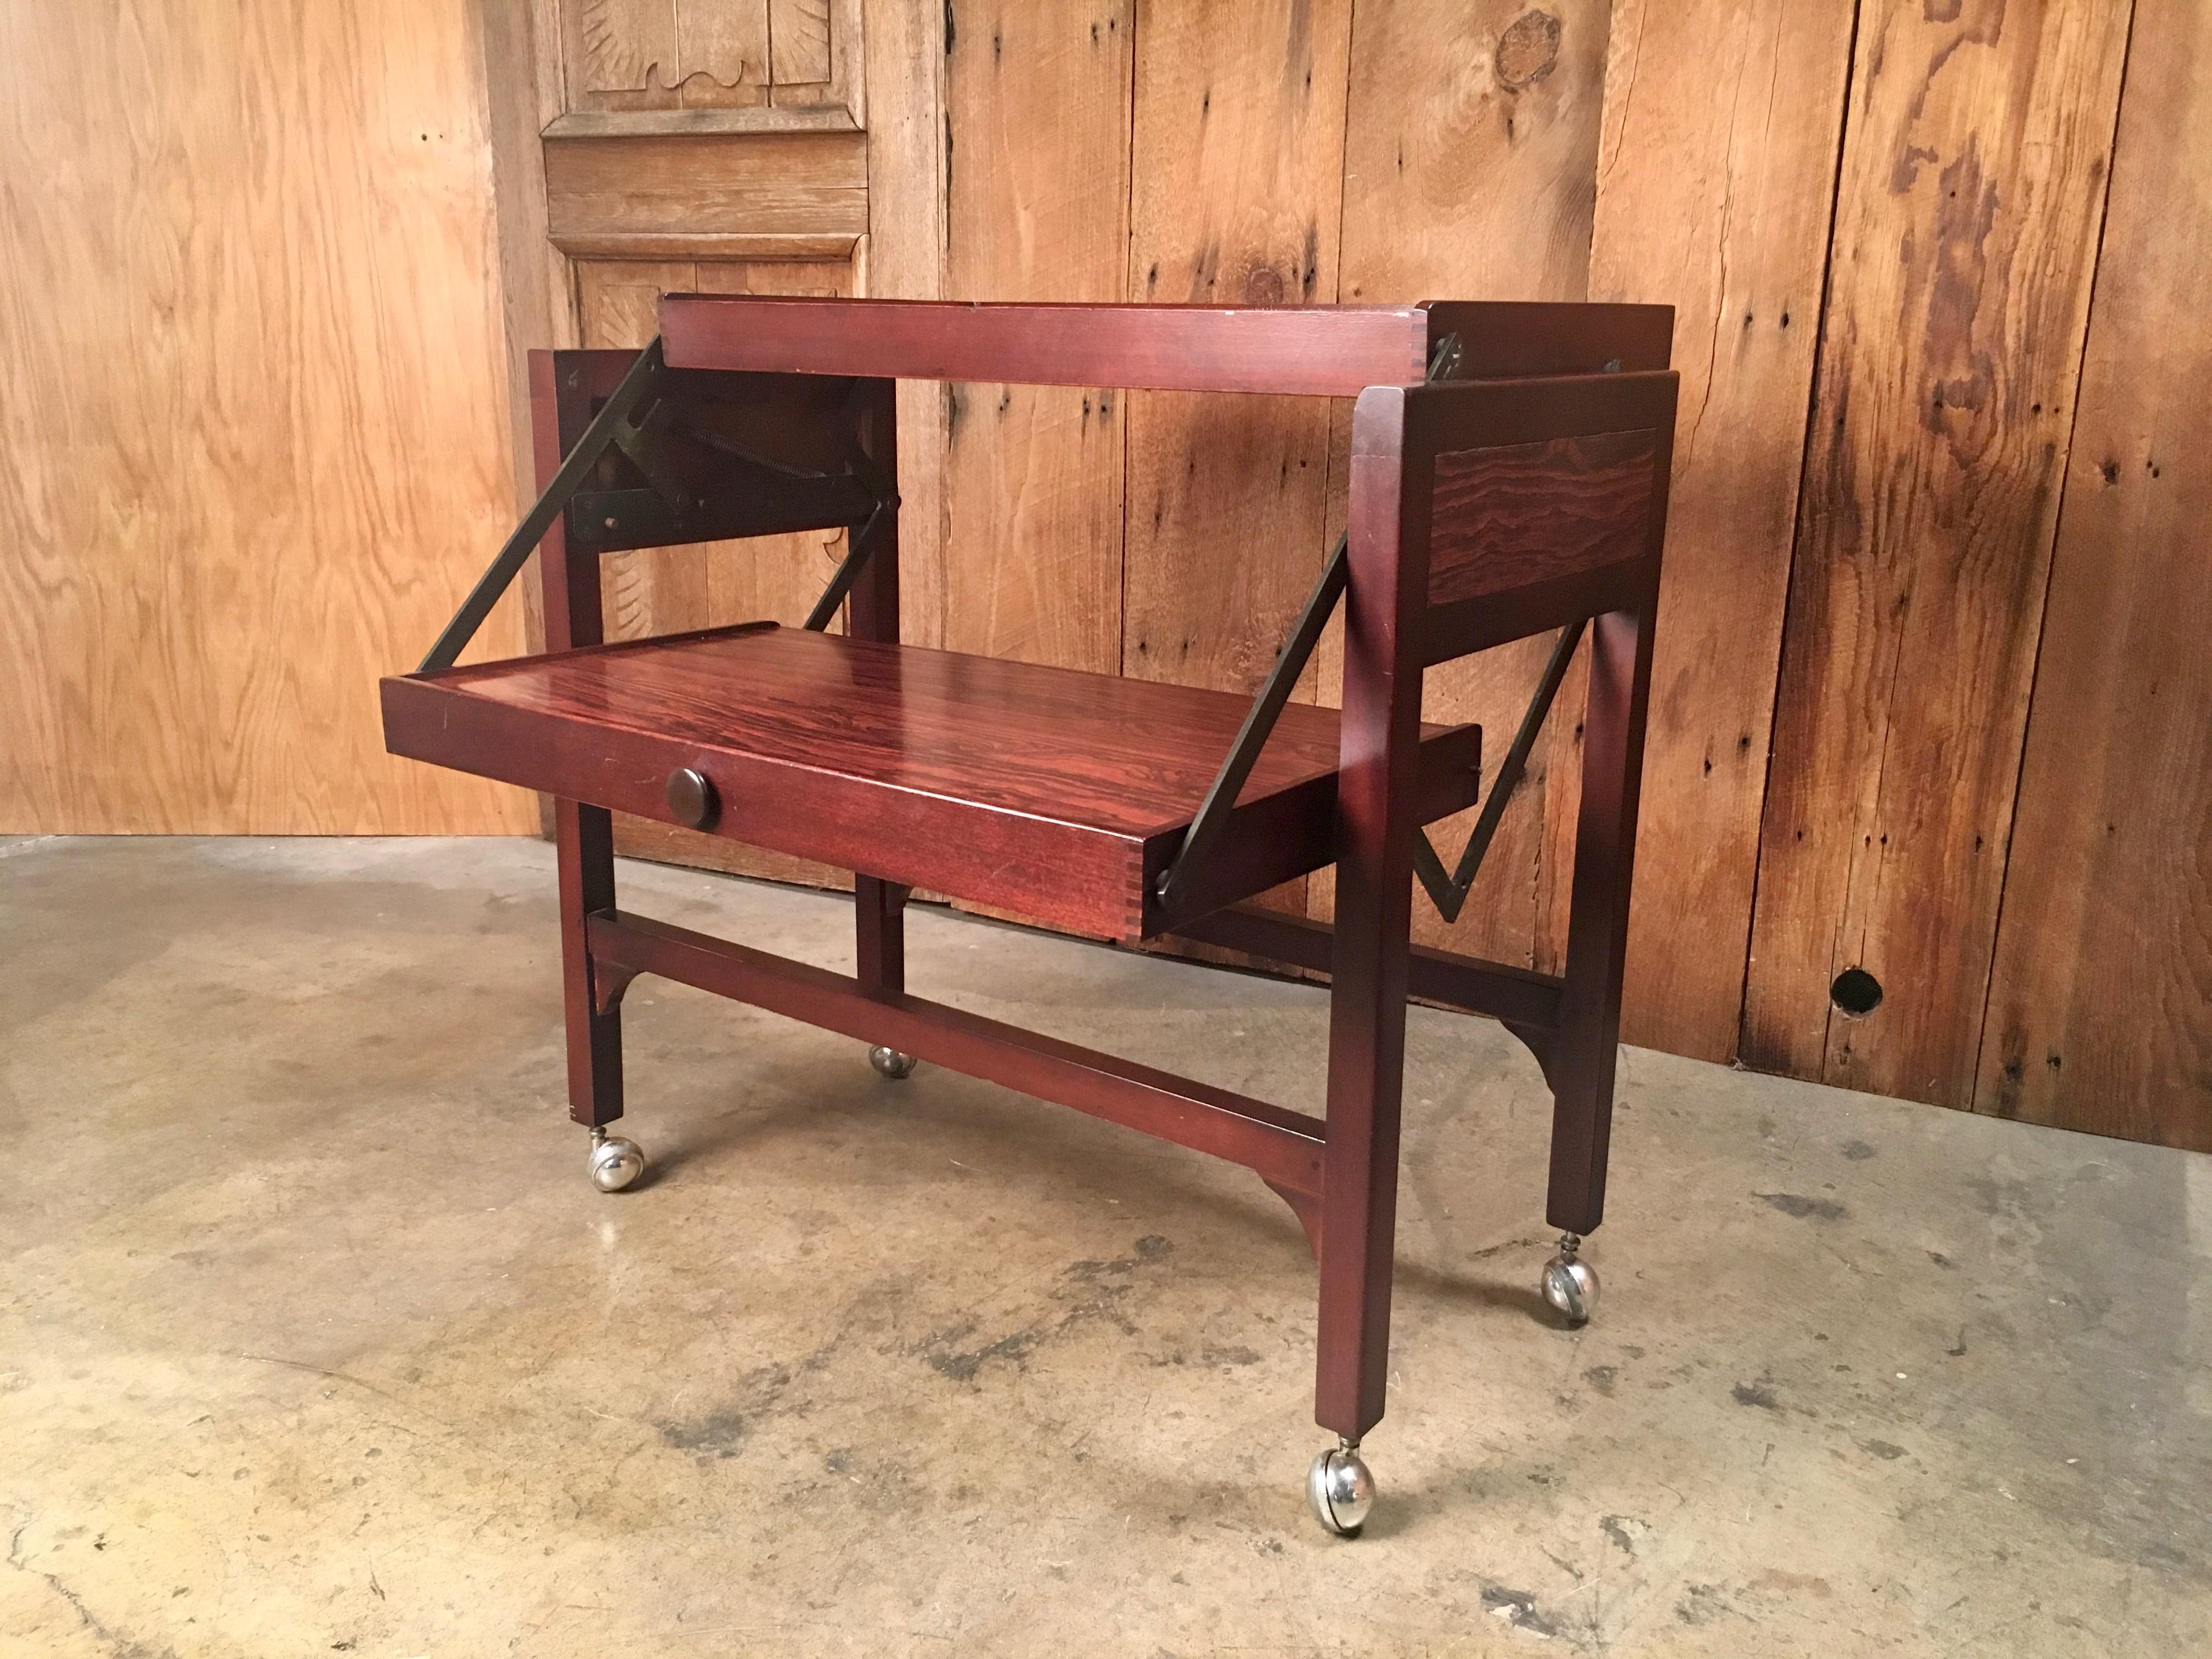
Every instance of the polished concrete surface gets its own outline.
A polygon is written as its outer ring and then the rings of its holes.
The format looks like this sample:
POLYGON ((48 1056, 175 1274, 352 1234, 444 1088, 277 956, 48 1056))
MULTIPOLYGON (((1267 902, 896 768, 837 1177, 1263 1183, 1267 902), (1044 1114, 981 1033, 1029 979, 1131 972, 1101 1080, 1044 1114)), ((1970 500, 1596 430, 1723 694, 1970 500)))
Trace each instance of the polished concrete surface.
MULTIPOLYGON (((631 1129, 654 1159, 647 1183, 612 1197, 586 1184, 584 1133, 563 1121, 550 850, 532 842, 0 842, 0 1123, 10 1156, 0 1217, 0 1656, 956 1655, 2199 1655, 2212 1650, 2212 1160, 1840 1093, 1634 1051, 1626 1056, 1598 1319, 1579 1333, 1549 1323, 1535 1297, 1547 1105, 1534 1065, 1496 1025, 1419 1009, 1413 1014, 1391 1408, 1367 1444, 1383 1494, 1364 1538, 1332 1540, 1306 1517, 1314 1271, 1290 1212, 1246 1173, 936 1069, 885 1082, 852 1042, 647 979, 629 997, 631 1129)), ((1316 988, 1189 968, 921 909, 910 927, 916 989, 1310 1110, 1321 1105, 1325 999, 1316 988)), ((848 961, 849 906, 836 898, 625 865, 631 907, 836 965, 848 961)))

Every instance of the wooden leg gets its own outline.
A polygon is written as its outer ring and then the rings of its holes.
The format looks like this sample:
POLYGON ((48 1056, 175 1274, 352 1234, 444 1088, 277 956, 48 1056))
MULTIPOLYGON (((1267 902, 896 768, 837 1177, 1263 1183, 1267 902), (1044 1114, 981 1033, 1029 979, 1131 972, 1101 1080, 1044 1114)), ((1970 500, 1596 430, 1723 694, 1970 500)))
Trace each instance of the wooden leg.
POLYGON ((1559 1026, 1547 1069, 1556 1098, 1547 1212, 1550 1224, 1578 1236, 1595 1231, 1602 1217, 1619 1041, 1620 1011, 1650 664, 1649 609, 1643 612, 1615 612, 1595 619, 1566 965, 1559 1026))
POLYGON ((905 990, 903 969, 904 910, 909 889, 877 878, 855 874, 857 980, 870 993, 897 993, 905 990))
POLYGON ((1324 1427, 1355 1442, 1384 1413, 1406 1019, 1410 891, 1409 866, 1401 860, 1394 876, 1382 872, 1387 860, 1346 860, 1339 866, 1328 1097, 1328 1122, 1319 1241, 1320 1299, 1316 1419, 1324 1427))
POLYGON ((594 1005, 593 966, 586 942, 584 918, 594 910, 613 909, 616 902, 611 817, 606 810, 560 799, 554 805, 568 1090, 572 1120, 596 1128, 619 1118, 623 1112, 619 1007, 599 1012, 594 1005))

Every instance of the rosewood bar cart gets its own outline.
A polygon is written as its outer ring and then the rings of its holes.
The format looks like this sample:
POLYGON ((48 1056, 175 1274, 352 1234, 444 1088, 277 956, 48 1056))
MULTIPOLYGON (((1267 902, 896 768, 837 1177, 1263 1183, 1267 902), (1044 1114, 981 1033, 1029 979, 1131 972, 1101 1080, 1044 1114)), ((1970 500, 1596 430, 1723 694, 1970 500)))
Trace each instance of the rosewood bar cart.
MULTIPOLYGON (((1571 1322, 1588 1318, 1597 1285, 1580 1245, 1601 1217, 1644 721, 1676 398, 1667 307, 1489 303, 1257 310, 1189 307, 1008 305, 669 295, 646 351, 533 353, 532 409, 541 497, 416 672, 381 684, 392 751, 543 791, 554 798, 571 1117, 591 1129, 592 1179, 615 1191, 644 1167, 635 1143, 605 1133, 623 1110, 619 1003, 635 975, 655 973, 845 1034, 893 1079, 924 1059, 1245 1164, 1290 1203, 1320 1264, 1316 1419, 1339 1439, 1314 1460, 1308 1497, 1325 1528, 1356 1534, 1374 1494, 1359 1442, 1383 1413, 1407 997, 1496 1017, 1534 1051, 1555 1098, 1547 1214, 1564 1236, 1541 1279, 1546 1299, 1571 1322), (1004 661, 900 644, 896 379, 1353 398, 1347 528, 1255 698, 1004 661), (926 1000, 904 985, 902 906, 916 887, 1124 942, 1175 933, 1332 976, 1325 1121, 926 1000), (847 977, 628 913, 617 905, 610 812, 641 814, 854 871, 858 972, 847 977), (1414 889, 1455 915, 1571 659, 1585 638, 1590 656, 1566 963, 1557 977, 1409 945, 1414 889), (849 552, 802 627, 765 620, 644 641, 604 641, 599 555, 618 550, 848 526, 849 552), (1547 631, 1558 637, 1526 719, 1482 795, 1478 729, 1422 723, 1422 677, 1428 665, 1547 631), (545 654, 457 668, 458 653, 534 548, 543 574, 545 654), (1289 702, 1291 690, 1339 603, 1345 608, 1342 713, 1289 702), (1338 869, 1334 929, 1243 902, 1328 864, 1338 869), (1470 843, 1449 869, 1424 826, 1482 802, 1470 843)), ((1192 556, 1296 556, 1295 550, 1226 548, 1192 556)))

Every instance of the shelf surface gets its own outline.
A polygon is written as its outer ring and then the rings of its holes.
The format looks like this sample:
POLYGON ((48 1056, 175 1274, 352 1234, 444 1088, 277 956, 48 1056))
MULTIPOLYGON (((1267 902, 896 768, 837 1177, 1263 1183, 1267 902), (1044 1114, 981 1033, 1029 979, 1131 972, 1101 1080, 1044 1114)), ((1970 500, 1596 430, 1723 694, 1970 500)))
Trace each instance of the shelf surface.
MULTIPOLYGON (((1149 902, 1149 884, 1172 858, 1250 706, 1244 696, 756 624, 386 680, 386 725, 394 752, 667 822, 666 776, 681 766, 704 773, 720 801, 714 832, 1109 937, 1140 938, 1172 921, 1149 902)), ((1338 732, 1335 711, 1296 704, 1284 709, 1202 879, 1176 916, 1237 901, 1332 860, 1338 732)), ((1425 728, 1419 796, 1424 821, 1474 804, 1480 734, 1463 726, 1425 728)))

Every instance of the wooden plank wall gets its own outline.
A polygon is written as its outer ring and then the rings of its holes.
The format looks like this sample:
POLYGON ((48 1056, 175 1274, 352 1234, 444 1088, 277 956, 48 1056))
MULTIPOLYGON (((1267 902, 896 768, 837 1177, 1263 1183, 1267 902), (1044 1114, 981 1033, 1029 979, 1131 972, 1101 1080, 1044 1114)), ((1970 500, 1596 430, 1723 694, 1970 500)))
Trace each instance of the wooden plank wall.
POLYGON ((2212 270, 2205 240, 2212 218, 2212 7, 2143 4, 2136 15, 2100 267, 2064 485, 1978 1061, 1973 1103, 2001 1115, 2212 1151, 2212 270))
POLYGON ((2108 0, 2048 0, 2001 8, 1869 4, 1863 9, 1844 139, 1826 307, 1784 646, 1743 1034, 1747 1063, 1921 1100, 1970 1100, 2063 467, 2069 447, 2128 28, 2128 8, 2108 0), (1871 974, 1884 1000, 1866 1018, 1851 1018, 1827 994, 1838 975, 1871 974))
MULTIPOLYGON (((498 325, 524 344, 641 341, 658 290, 691 285, 984 298, 1352 301, 1500 296, 1672 302, 1684 392, 1626 1020, 1632 1042, 2028 1120, 2212 1149, 2211 652, 2211 374, 2212 29, 2205 7, 2106 0, 471 0, 475 31, 414 0, 374 0, 334 21, 173 20, 126 52, 112 6, 7 8, 0 166, 70 187, 11 191, 0 526, 0 686, 18 722, 0 767, 0 830, 521 829, 518 796, 380 757, 368 686, 427 635, 510 509, 498 325), (234 253, 280 244, 321 250, 283 283, 234 253), (142 368, 129 397, 78 372, 123 352, 142 368), (272 93, 240 103, 208 63, 239 64, 272 93), (272 172, 227 166, 243 149, 289 158, 272 172), (651 155, 659 196, 622 185, 651 155)), ((902 391, 907 636, 923 642, 1242 690, 1256 684, 1342 519, 1343 408, 966 385, 902 391)), ((1461 922, 1424 936, 1542 969, 1559 959, 1577 732, 1556 721, 1461 922)), ((821 538, 617 559, 611 585, 622 632, 805 607, 837 550, 821 538)), ((1538 641, 1435 674, 1430 709, 1510 732, 1544 651, 1538 641)), ((1325 876, 1273 901, 1328 914, 1325 876)), ((1299 695, 1334 699, 1328 647, 1299 695)))
MULTIPOLYGON (((1653 300, 1674 304, 1684 397, 1626 1021, 1631 1041, 1906 1097, 2209 1146, 2204 674, 2190 647, 2207 611, 2201 426, 2189 389, 2205 366, 2190 217, 2159 194, 2205 179, 2208 125, 2160 118, 2212 95, 2212 52, 2186 8, 2149 29, 2111 0, 1613 0, 1547 4, 1268 0, 1233 9, 1182 0, 1027 9, 953 2, 948 92, 951 292, 1012 297, 1389 301, 1450 295, 1653 300), (1880 981, 1879 1006, 1847 1014, 1832 994, 1847 968, 1880 981)), ((1019 392, 965 390, 953 407, 947 638, 1205 684, 1255 684, 1341 517, 1343 412, 1139 395, 1117 410, 1084 392, 1047 422, 1019 392)), ((1541 968, 1560 953, 1577 733, 1565 720, 1547 737, 1462 921, 1448 930, 1420 905, 1425 937, 1541 968)), ((1539 641, 1431 675, 1430 709, 1510 731, 1545 650, 1539 641)), ((1301 694, 1334 700, 1335 662, 1327 648, 1301 694)), ((1304 901, 1328 914, 1325 874, 1304 901)))

